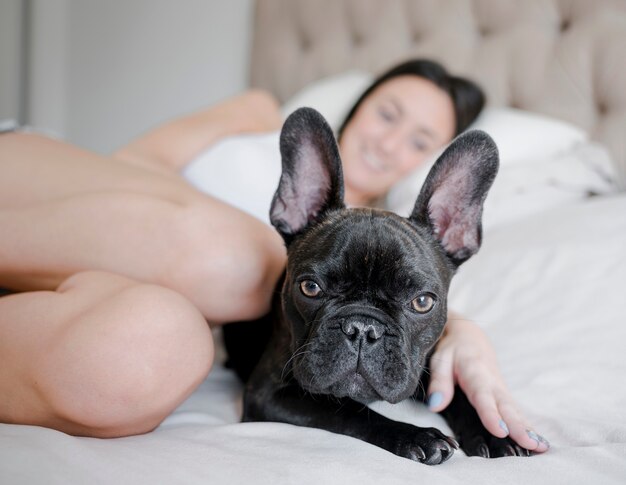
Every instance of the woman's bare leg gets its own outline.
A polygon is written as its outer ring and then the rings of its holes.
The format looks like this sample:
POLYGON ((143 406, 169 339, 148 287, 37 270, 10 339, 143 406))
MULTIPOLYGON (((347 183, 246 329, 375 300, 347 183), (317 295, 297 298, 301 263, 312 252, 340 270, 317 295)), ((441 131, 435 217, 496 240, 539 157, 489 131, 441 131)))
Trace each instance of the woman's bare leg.
POLYGON ((210 322, 221 322, 258 317, 268 309, 274 285, 282 270, 285 256, 281 240, 271 228, 247 214, 195 190, 182 179, 111 160, 60 142, 36 135, 8 134, 0 138, 0 285, 18 290, 53 289, 63 280, 76 272, 93 269, 122 274, 139 281, 157 284, 174 289, 192 301, 210 322))
MULTIPOLYGON (((208 321, 217 323, 258 317, 268 309, 274 285, 283 268, 285 253, 279 237, 265 224, 192 188, 171 169, 181 161, 175 157, 200 148, 205 133, 216 138, 224 133, 208 129, 223 123, 223 115, 233 114, 226 129, 237 129, 239 112, 229 103, 219 110, 190 118, 193 136, 180 146, 171 136, 188 121, 171 123, 117 153, 115 158, 106 158, 42 136, 19 134, 0 135, 0 285, 17 290, 42 290, 0 297, 0 396, 0 422, 33 424, 52 427, 73 434, 107 437, 147 432, 159 424, 206 376, 214 356, 208 321), (166 153, 163 148, 179 147, 166 153)), ((273 108, 271 100, 256 92, 243 97, 246 112, 255 106, 273 108)), ((261 117, 267 128, 278 119, 261 117)))
POLYGON ((154 428, 199 385, 209 371, 213 358, 213 348, 210 330, 203 317, 191 303, 174 291, 153 285, 142 284, 121 276, 100 272, 85 272, 70 277, 55 291, 42 291, 10 295, 0 298, 0 396, 0 422, 38 425, 55 428, 70 434, 107 437, 144 433, 154 428))

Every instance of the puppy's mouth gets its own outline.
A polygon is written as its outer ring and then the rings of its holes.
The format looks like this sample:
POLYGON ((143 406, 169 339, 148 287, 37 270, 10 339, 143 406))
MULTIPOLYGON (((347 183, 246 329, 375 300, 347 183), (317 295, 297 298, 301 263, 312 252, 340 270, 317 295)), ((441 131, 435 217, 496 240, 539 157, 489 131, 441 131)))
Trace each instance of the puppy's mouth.
POLYGON ((325 393, 330 394, 336 397, 348 397, 357 401, 366 403, 377 400, 387 400, 384 396, 380 394, 368 378, 363 375, 359 370, 350 373, 329 387, 325 393))
POLYGON ((393 403, 397 403, 409 397, 413 393, 407 387, 398 383, 390 385, 381 384, 381 379, 373 379, 369 377, 360 370, 353 370, 334 379, 332 383, 317 384, 315 379, 309 380, 299 379, 296 371, 296 378, 302 388, 314 394, 320 394, 331 395, 338 398, 350 398, 356 401, 364 403, 381 400, 393 403))
POLYGON ((310 351, 293 360, 293 374, 302 388, 314 394, 324 394, 342 398, 346 397, 365 403, 380 400, 396 403, 410 396, 417 385, 409 356, 395 341, 386 349, 382 341, 380 348, 373 352, 371 348, 364 349, 343 338, 334 339, 327 334, 326 338, 314 340, 308 344, 310 351))

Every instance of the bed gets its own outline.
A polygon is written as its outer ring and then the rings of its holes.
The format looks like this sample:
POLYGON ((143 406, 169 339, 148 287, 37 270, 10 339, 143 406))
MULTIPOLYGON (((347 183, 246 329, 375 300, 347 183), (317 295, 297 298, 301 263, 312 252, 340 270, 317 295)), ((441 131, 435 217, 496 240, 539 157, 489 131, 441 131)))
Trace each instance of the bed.
MULTIPOLYGON (((461 268, 450 291, 450 306, 484 326, 496 348, 503 374, 522 411, 553 446, 547 454, 529 458, 471 459, 458 452, 442 466, 430 467, 406 460, 364 442, 319 430, 274 423, 239 423, 242 388, 233 374, 218 363, 201 387, 153 432, 146 435, 107 440, 73 437, 53 430, 29 426, 0 425, 0 483, 235 483, 258 484, 434 483, 441 484, 469 483, 626 484, 626 301, 626 81, 626 5, 623 1, 549 0, 403 0, 257 0, 255 7, 251 86, 272 90, 284 104, 285 114, 301 104, 316 106, 334 125, 345 107, 336 101, 354 95, 377 72, 409 56, 430 57, 483 85, 489 98, 488 108, 475 125, 491 133, 501 149, 501 171, 486 204, 484 244, 479 253, 461 268)), ((443 420, 412 401, 397 404, 373 403, 372 408, 393 418, 449 431, 443 420)), ((418 170, 389 194, 388 205, 399 212, 407 211, 425 174, 418 170)), ((236 167, 218 177, 220 196, 228 199, 228 181, 236 167)), ((268 195, 262 192, 243 209, 254 213, 268 195)), ((255 143, 272 144, 270 135, 255 139, 255 143)))

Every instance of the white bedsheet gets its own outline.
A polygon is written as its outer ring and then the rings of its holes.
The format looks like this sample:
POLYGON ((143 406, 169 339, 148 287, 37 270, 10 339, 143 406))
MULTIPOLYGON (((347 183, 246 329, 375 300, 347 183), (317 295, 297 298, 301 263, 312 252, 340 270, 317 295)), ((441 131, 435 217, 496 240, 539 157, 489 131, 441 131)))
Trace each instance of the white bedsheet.
MULTIPOLYGON (((608 484, 626 484, 626 196, 620 194, 571 203, 488 230, 480 254, 462 266, 451 291, 451 307, 480 322, 494 341, 506 381, 528 418, 551 443, 552 449, 544 455, 527 458, 480 459, 466 457, 459 451, 444 465, 430 467, 406 460, 358 440, 318 430, 273 423, 239 423, 241 387, 231 373, 218 365, 203 385, 154 432, 142 436, 105 440, 73 437, 50 429, 28 426, 0 425, 0 484, 39 483, 136 483, 233 483, 258 484, 435 483, 439 485, 459 483, 608 484)), ((395 418, 447 429, 440 417, 413 403, 405 401, 395 406, 377 403, 373 407, 395 418)))
MULTIPOLYGON (((0 484, 35 483, 243 483, 247 484, 410 483, 434 478, 436 484, 465 483, 626 484, 626 195, 613 195, 606 181, 607 162, 599 151, 585 145, 545 160, 535 159, 509 166, 504 164, 485 207, 486 228, 482 251, 459 269, 450 293, 450 307, 477 321, 490 335, 496 347, 504 375, 517 401, 536 429, 552 443, 552 449, 543 456, 489 460, 465 457, 460 451, 442 466, 429 467, 405 460, 364 442, 318 430, 273 423, 238 423, 242 387, 231 373, 218 364, 201 387, 154 432, 141 436, 110 440, 78 438, 41 427, 0 425, 0 484), (583 200, 589 190, 609 195, 583 200)), ((190 164, 184 174, 192 184, 267 221, 268 208, 280 174, 280 162, 277 151, 278 133, 225 140, 190 164)), ((372 407, 394 418, 449 431, 442 419, 413 402, 396 404, 375 403, 372 407)), ((415 174, 396 194, 394 210, 407 213, 413 205, 422 174, 415 174)))

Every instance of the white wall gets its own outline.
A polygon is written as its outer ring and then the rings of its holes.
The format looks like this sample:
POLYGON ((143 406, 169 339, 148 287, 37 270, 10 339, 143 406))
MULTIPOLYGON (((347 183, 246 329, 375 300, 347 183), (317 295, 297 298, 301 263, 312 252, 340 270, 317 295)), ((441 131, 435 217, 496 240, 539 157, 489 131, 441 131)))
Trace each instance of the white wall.
POLYGON ((214 103, 247 87, 253 4, 252 0, 136 0, 114 1, 88 0, 33 0, 30 57, 31 86, 29 91, 28 118, 36 126, 49 129, 71 142, 104 153, 111 151, 133 137, 158 123, 214 103))
POLYGON ((0 120, 7 118, 18 120, 23 118, 22 101, 22 68, 21 64, 22 50, 22 23, 23 5, 21 0, 0 0, 0 120))

